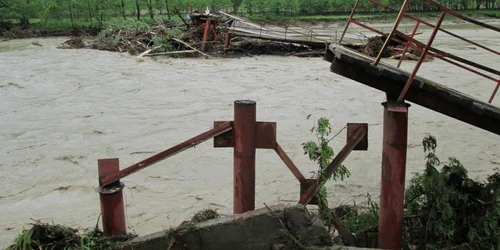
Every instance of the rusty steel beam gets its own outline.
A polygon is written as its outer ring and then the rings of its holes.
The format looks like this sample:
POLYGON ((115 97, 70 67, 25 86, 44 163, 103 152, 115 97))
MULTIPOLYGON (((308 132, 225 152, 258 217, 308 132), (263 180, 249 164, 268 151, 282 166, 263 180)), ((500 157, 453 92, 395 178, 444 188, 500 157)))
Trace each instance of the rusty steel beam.
POLYGON ((276 147, 274 149, 275 151, 281 159, 300 183, 302 183, 305 179, 305 178, 298 168, 295 165, 291 159, 290 159, 286 153, 278 143, 276 143, 276 147))
POLYGON ((410 105, 403 103, 388 103, 383 103, 384 111, 382 166, 382 179, 381 183, 379 233, 379 247, 383 249, 402 249, 402 230, 404 203, 405 177, 406 169, 407 142, 408 128, 408 108, 410 105), (391 106, 397 105, 399 111, 391 111, 391 106))
MULTIPOLYGON (((480 72, 468 67, 455 62, 448 59, 443 55, 435 53, 429 53, 433 56, 438 58, 439 59, 459 67, 486 78, 496 82, 498 80, 481 72, 480 72)), ((387 34, 368 26, 361 23, 356 20, 354 20, 350 21, 360 26, 378 34, 383 35, 387 35, 387 34)), ((423 50, 422 48, 414 44, 408 43, 411 41, 405 42, 394 37, 393 36, 392 40, 401 44, 406 44, 410 47, 419 51, 422 52, 423 50)), ((415 40, 414 40, 410 35, 410 40, 413 41, 417 41, 415 40)))
MULTIPOLYGON (((436 54, 440 55, 439 59, 446 57, 448 57, 457 61, 477 68, 500 76, 500 71, 495 70, 491 68, 484 66, 462 58, 437 49, 432 47, 428 49, 436 54)), ((407 42, 411 42, 415 43, 408 45, 412 48, 418 49, 420 52, 425 45, 419 41, 403 33, 396 31, 397 35, 407 40, 407 42)), ((356 20, 352 20, 351 22, 356 24, 373 32, 377 33, 381 35, 387 35, 387 34, 368 26, 361 23, 356 20)), ((396 38, 392 38, 392 40, 402 44, 406 43, 396 38)), ((468 68, 463 68, 474 73, 478 72, 468 68)), ((484 76, 484 74, 480 76, 484 76)), ((456 65, 458 64, 453 64, 456 65)))
MULTIPOLYGON (((446 30, 442 28, 439 28, 439 31, 443 31, 442 32, 469 43, 476 46, 495 54, 500 55, 500 52, 494 50, 485 46, 479 44, 473 41, 455 34, 446 30)), ((406 14, 404 14, 404 16, 426 25, 432 28, 436 27, 432 24, 416 17, 406 14)), ((368 0, 375 4, 381 7, 397 12, 398 10, 375 0, 368 0)))
POLYGON ((496 31, 496 32, 500 32, 500 28, 481 22, 468 17, 462 15, 448 8, 447 7, 436 2, 431 0, 425 0, 426 2, 439 8, 444 11, 461 19, 485 28, 496 31))
POLYGON ((225 36, 224 52, 227 53, 230 48, 230 44, 231 36, 230 32, 228 31, 225 36))
POLYGON ((156 163, 197 145, 216 136, 224 133, 231 130, 232 126, 230 122, 226 122, 212 129, 196 136, 179 144, 157 154, 144 160, 134 164, 126 168, 107 176, 100 179, 101 187, 107 185, 125 177, 133 173, 152 165, 156 163))
POLYGON ((383 54, 387 47, 388 47, 389 43, 397 30, 398 27, 400 23, 409 4, 410 0, 404 0, 403 6, 402 6, 398 15, 391 31, 388 35, 374 62, 373 63, 374 66, 377 66, 380 61, 383 54))
POLYGON ((233 130, 234 136, 234 180, 233 213, 238 214, 253 210, 255 209, 255 163, 256 141, 256 102, 249 100, 239 100, 234 102, 234 126, 233 130))
POLYGON ((349 17, 345 27, 343 31, 339 40, 339 44, 341 44, 344 37, 348 29, 350 23, 353 19, 353 17, 356 11, 358 5, 360 1, 361 0, 356 0, 356 1, 352 9, 349 17))
POLYGON ((500 86, 500 79, 499 79, 497 84, 488 102, 491 103, 497 92, 500 86))
POLYGON ((414 69, 411 74, 398 98, 398 101, 401 102, 404 98, 411 84, 416 76, 416 75, 428 52, 431 47, 440 26, 447 12, 443 11, 442 11, 438 20, 436 26, 433 30, 429 39, 414 69))
POLYGON ((204 29, 203 42, 201 50, 203 52, 207 51, 206 50, 206 46, 208 38, 210 27, 211 29, 211 20, 209 17, 206 21, 204 29))
MULTIPOLYGON (((124 184, 118 180, 97 190, 99 194, 104 237, 121 235, 126 233, 126 225, 124 205, 123 192, 124 184)), ((116 158, 112 159, 98 159, 98 169, 99 185, 103 186, 101 179, 119 171, 119 159, 116 158)))
MULTIPOLYGON (((489 105, 476 99, 425 79, 416 77, 414 81, 407 93, 405 99, 409 101, 456 119, 493 133, 500 135, 500 108, 489 105)), ((383 64, 375 67, 371 64, 372 59, 352 50, 338 46, 332 45, 328 51, 329 55, 324 58, 329 58, 332 63, 330 68, 333 73, 339 74, 350 79, 384 92, 396 96, 400 94, 403 86, 409 76, 406 72, 399 70, 395 67, 383 64)))
MULTIPOLYGON (((367 124, 364 126, 357 126, 353 129, 352 136, 347 139, 348 141, 341 151, 337 155, 327 167, 325 170, 326 175, 331 176, 347 157, 350 153, 367 135, 367 124)), ((323 181, 321 175, 319 175, 316 184, 313 184, 308 187, 301 196, 300 199, 299 204, 307 205, 315 197, 319 187, 323 181)))
MULTIPOLYGON (((486 71, 500 76, 500 71, 481 65, 471 61, 454 55, 440 50, 430 46, 429 50, 433 52, 449 58, 453 59, 457 61, 477 68, 486 71)), ((401 32, 397 31, 398 35, 405 39, 414 43, 418 46, 422 48, 426 46, 421 42, 412 38, 401 32)))
MULTIPOLYGON (((409 47, 410 43, 408 40, 405 44, 405 46, 399 61, 398 62, 397 67, 399 68, 409 47)), ((415 35, 421 22, 417 21, 417 22, 414 28, 410 37, 413 38, 414 38, 415 35)))

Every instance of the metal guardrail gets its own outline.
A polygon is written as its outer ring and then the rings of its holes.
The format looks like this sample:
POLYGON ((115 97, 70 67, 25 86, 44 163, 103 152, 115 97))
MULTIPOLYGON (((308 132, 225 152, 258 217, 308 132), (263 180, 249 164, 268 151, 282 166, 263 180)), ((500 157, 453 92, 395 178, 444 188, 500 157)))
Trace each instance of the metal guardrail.
MULTIPOLYGON (((300 197, 299 204, 318 204, 315 200, 320 185, 323 181, 320 174, 316 179, 306 179, 276 140, 276 122, 256 122, 256 102, 247 100, 234 102, 234 121, 214 121, 214 128, 207 131, 130 166, 120 170, 118 158, 98 160, 99 178, 99 185, 97 189, 100 195, 103 230, 105 236, 115 236, 126 232, 126 227, 123 195, 122 191, 125 186, 121 181, 121 179, 181 152, 213 138, 215 147, 234 147, 234 178, 233 209, 234 214, 255 210, 255 149, 273 149, 300 183, 300 197)), ((330 175, 336 170, 353 150, 368 150, 368 123, 347 123, 347 141, 344 147, 332 161, 325 171, 330 175)), ((339 231, 345 231, 342 224, 333 222, 339 231)))
MULTIPOLYGON (((471 72, 496 83, 488 102, 492 102, 500 86, 500 71, 458 56, 442 51, 431 46, 438 32, 441 31, 456 38, 478 47, 496 55, 500 55, 500 52, 448 31, 440 27, 445 16, 449 14, 467 22, 471 23, 496 32, 500 32, 500 28, 466 17, 432 0, 424 0, 429 4, 433 5, 441 10, 440 15, 435 25, 405 13, 411 0, 405 0, 394 23, 391 32, 387 34, 378 30, 361 23, 354 19, 355 13, 360 0, 357 0, 353 7, 350 15, 339 42, 340 44, 351 23, 355 24, 378 34, 386 36, 384 44, 376 58, 373 61, 373 65, 377 66, 381 59, 383 53, 391 40, 406 45, 397 67, 400 67, 402 61, 409 48, 417 49, 421 54, 403 89, 398 98, 399 102, 403 101, 410 86, 417 74, 423 61, 428 54, 453 65, 471 72), (413 38, 421 23, 433 28, 431 35, 426 44, 425 44, 413 38), (417 22, 410 36, 398 31, 398 27, 404 16, 417 22), (490 73, 491 75, 478 71, 480 70, 490 73), (398 38, 404 38, 405 42, 398 38)), ((398 11, 398 10, 375 0, 367 0, 374 4, 392 11, 398 11)))

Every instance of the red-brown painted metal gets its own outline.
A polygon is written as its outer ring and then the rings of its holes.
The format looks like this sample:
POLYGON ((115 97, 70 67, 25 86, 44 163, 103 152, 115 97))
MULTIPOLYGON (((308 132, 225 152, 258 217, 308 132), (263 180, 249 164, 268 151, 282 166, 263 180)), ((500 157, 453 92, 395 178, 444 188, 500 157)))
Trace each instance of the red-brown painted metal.
POLYGON ((240 100, 234 102, 234 126, 233 130, 234 136, 234 186, 233 209, 234 214, 244 213, 255 209, 255 163, 256 141, 256 102, 248 100, 240 100))
POLYGON ((382 166, 382 173, 380 203, 379 238, 379 247, 383 249, 401 249, 402 245, 402 227, 403 217, 404 199, 406 164, 408 124, 408 104, 404 104, 383 103, 384 111, 382 166), (406 112, 398 112, 389 110, 392 105, 402 106, 406 112))
MULTIPOLYGON (((447 34, 464 41, 488 51, 495 54, 500 55, 500 52, 494 50, 485 46, 479 44, 473 41, 455 34, 444 29, 440 27, 439 30, 447 34)), ((404 16, 426 25, 432 28, 436 27, 432 24, 416 17, 406 14, 404 16)), ((368 0, 375 4, 384 8, 397 12, 398 10, 382 3, 375 0, 368 0)))
POLYGON ((338 43, 341 44, 344 37, 348 29, 350 23, 353 18, 354 15, 356 11, 358 5, 360 1, 361 0, 356 0, 356 1, 353 7, 350 15, 348 19, 348 21, 342 33, 338 43))
POLYGON ((228 32, 230 31, 228 31, 225 36, 224 52, 227 53, 228 49, 229 51, 230 46, 231 34, 228 32))
MULTIPOLYGON (((331 175, 342 163, 350 153, 367 135, 367 123, 362 126, 358 125, 352 128, 353 131, 350 137, 347 138, 347 143, 327 167, 324 172, 328 175, 331 175)), ((311 184, 303 193, 300 198, 299 204, 305 205, 310 203, 312 199, 316 196, 317 190, 323 181, 321 176, 322 175, 318 176, 316 184, 311 184)))
MULTIPOLYGON (((104 236, 116 236, 126 233, 126 225, 124 205, 123 192, 124 185, 118 179, 117 181, 98 189, 100 200, 103 228, 104 236)), ((98 172, 99 180, 103 178, 119 171, 119 159, 113 158, 115 159, 98 159, 98 172)), ((102 186, 103 182, 99 181, 99 185, 102 186)))
POLYGON ((434 57, 436 57, 444 61, 471 72, 476 74, 485 78, 496 82, 498 80, 490 76, 475 70, 466 66, 453 61, 441 55, 434 53, 429 53, 434 57))
POLYGON ((409 4, 410 0, 405 0, 402 6, 398 15, 391 31, 388 35, 374 62, 373 63, 374 66, 377 66, 380 61, 383 54, 387 47, 388 47, 389 43, 397 30, 398 27, 402 19, 409 4))
MULTIPOLYGON (((409 41, 405 43, 405 47, 403 51, 399 61, 397 65, 398 69, 399 68, 409 47, 410 43, 409 41)), ((410 37, 413 39, 417 31, 420 24, 420 23, 418 20, 414 28, 410 37)))
POLYGON ((276 143, 276 147, 274 149, 275 151, 281 159, 300 183, 302 183, 305 179, 305 178, 298 168, 297 168, 293 162, 288 156, 278 143, 276 143))
POLYGON ((187 149, 195 146, 218 135, 222 134, 232 129, 231 122, 225 122, 219 126, 212 129, 179 144, 157 154, 144 160, 134 164, 126 168, 107 176, 101 178, 101 186, 107 185, 125 177, 131 174, 165 159, 183 151, 187 149))
POLYGON ((447 8, 447 7, 436 2, 431 0, 424 0, 427 2, 439 8, 444 11, 461 19, 480 26, 486 28, 499 32, 500 32, 500 28, 481 22, 468 17, 462 15, 456 12, 451 9, 447 8))
MULTIPOLYGON (((495 74, 500 76, 500 71, 484 66, 460 57, 454 55, 440 50, 433 47, 432 46, 429 50, 435 53, 442 55, 442 56, 450 58, 462 63, 469 65, 488 72, 495 74)), ((425 46, 423 43, 417 40, 411 38, 405 34, 398 31, 397 32, 398 36, 400 36, 415 44, 417 47, 424 48, 425 46)))
POLYGON ((398 98, 398 101, 401 102, 404 98, 411 84, 416 76, 416 75, 428 52, 431 47, 435 37, 442 22, 447 12, 443 11, 442 11, 438 19, 436 26, 433 30, 427 44, 426 45, 415 67, 410 76, 401 93, 398 98))
POLYGON ((206 46, 208 39, 209 32, 211 27, 211 20, 209 17, 206 21, 204 29, 203 41, 202 48, 201 47, 202 52, 205 52, 206 50, 206 46))
MULTIPOLYGON (((277 126, 275 122, 256 122, 256 148, 261 149, 274 149, 277 143, 276 140, 276 128, 277 126)), ((214 147, 234 147, 234 136, 233 131, 229 131, 214 137, 214 147)), ((214 127, 218 126, 228 121, 214 121, 214 127)), ((234 123, 231 121, 233 125, 234 123)))
POLYGON ((500 86, 500 79, 499 79, 495 88, 488 102, 491 103, 497 92, 500 86))

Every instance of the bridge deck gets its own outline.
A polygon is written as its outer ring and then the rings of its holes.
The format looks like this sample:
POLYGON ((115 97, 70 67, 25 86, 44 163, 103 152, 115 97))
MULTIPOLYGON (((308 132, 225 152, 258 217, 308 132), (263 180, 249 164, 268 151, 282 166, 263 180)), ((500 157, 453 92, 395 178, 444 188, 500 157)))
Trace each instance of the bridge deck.
MULTIPOLYGON (((491 132, 500 135, 500 108, 496 107, 460 92, 424 78, 417 77, 412 83, 405 97, 406 100, 459 120, 491 132)), ((331 71, 338 74, 379 90, 383 91, 390 95, 398 96, 401 92, 406 82, 409 77, 409 73, 393 66, 387 64, 381 63, 376 67, 372 65, 373 59, 358 52, 332 43, 325 53, 325 60, 331 62, 331 71)))

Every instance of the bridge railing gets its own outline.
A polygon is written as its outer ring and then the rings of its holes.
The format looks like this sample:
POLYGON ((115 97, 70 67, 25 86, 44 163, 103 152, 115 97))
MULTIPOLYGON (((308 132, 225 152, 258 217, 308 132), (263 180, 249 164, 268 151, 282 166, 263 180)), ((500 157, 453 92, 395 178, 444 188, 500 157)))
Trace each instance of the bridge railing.
MULTIPOLYGON (((355 24, 378 34, 386 37, 385 41, 378 55, 373 61, 373 65, 377 66, 390 41, 395 41, 405 46, 397 66, 399 67, 410 47, 420 52, 421 54, 404 87, 398 98, 400 102, 405 98, 406 93, 418 72, 427 55, 430 55, 453 65, 471 72, 496 83, 488 100, 488 104, 492 102, 500 86, 500 71, 492 68, 472 61, 432 47, 432 44, 439 30, 440 31, 461 40, 485 50, 493 54, 500 55, 500 52, 463 37, 441 28, 441 25, 446 14, 452 15, 462 20, 496 32, 500 32, 500 28, 469 18, 458 13, 432 0, 424 0, 442 11, 436 24, 432 24, 413 16, 405 14, 411 0, 405 0, 394 23, 392 30, 388 34, 357 21, 354 17, 358 5, 361 0, 357 0, 352 10, 342 35, 339 42, 340 44, 351 23, 355 24), (426 44, 425 44, 413 38, 421 24, 423 24, 433 28, 432 32, 426 44), (398 27, 404 16, 417 22, 410 36, 398 31, 398 27)), ((385 9, 397 12, 398 10, 375 0, 367 0, 385 9)))
MULTIPOLYGON (((256 122, 256 105, 254 101, 243 100, 234 102, 234 121, 215 121, 213 128, 192 138, 123 169, 119 169, 119 158, 98 160, 99 184, 98 191, 100 195, 101 211, 104 236, 113 236, 126 233, 126 226, 123 195, 122 191, 125 186, 121 179, 210 139, 214 139, 214 147, 234 147, 234 177, 233 210, 234 214, 255 210, 255 149, 273 149, 300 183, 300 195, 299 204, 318 204, 316 198, 318 188, 323 181, 320 174, 316 179, 308 179, 303 175, 276 140, 276 130, 277 126, 275 122, 256 122)), ((331 175, 342 163, 352 150, 368 150, 368 123, 348 123, 346 144, 325 170, 327 175, 331 175)), ((340 233, 346 231, 337 219, 334 224, 340 233)))

